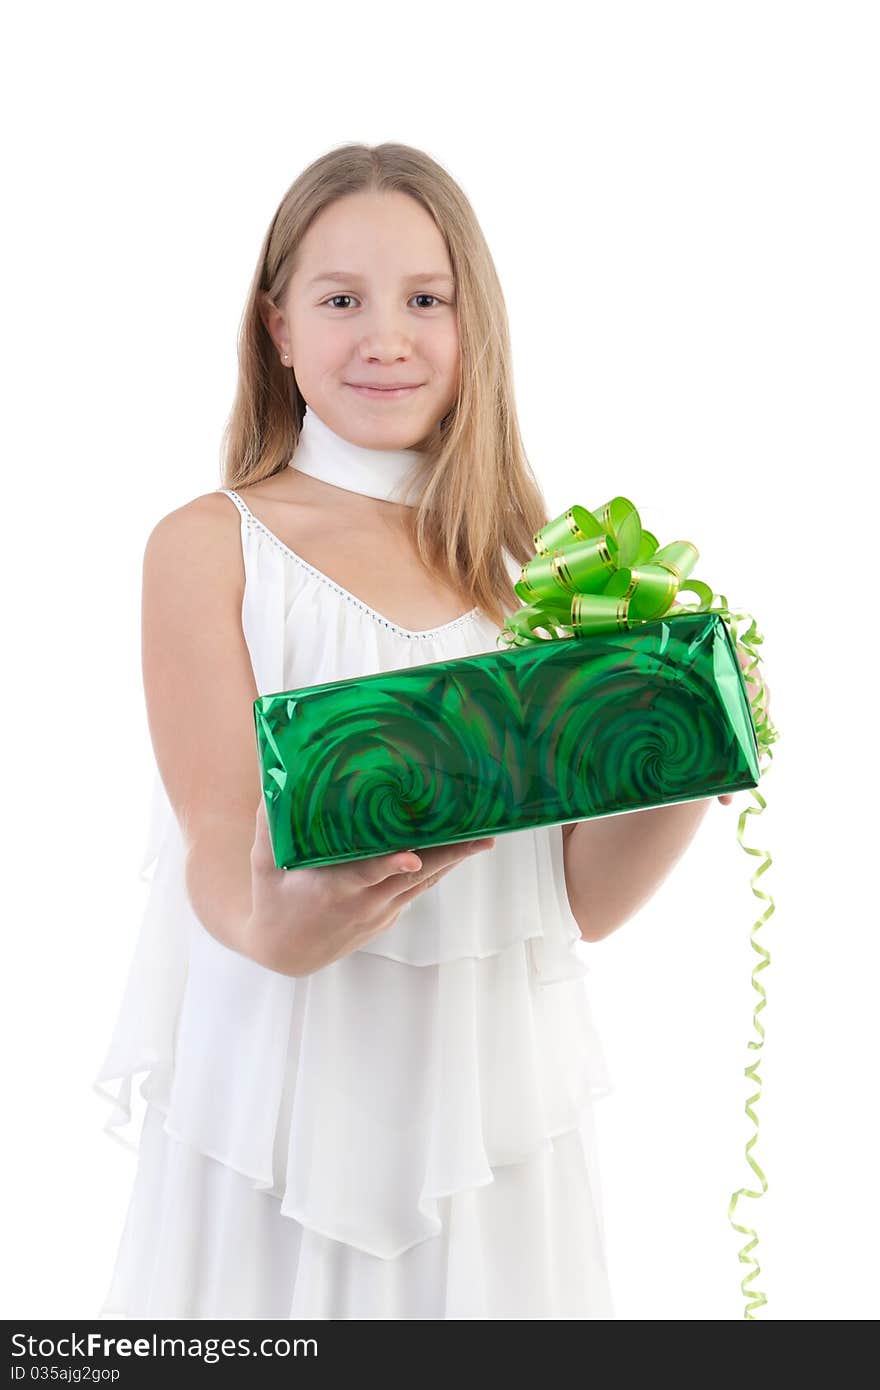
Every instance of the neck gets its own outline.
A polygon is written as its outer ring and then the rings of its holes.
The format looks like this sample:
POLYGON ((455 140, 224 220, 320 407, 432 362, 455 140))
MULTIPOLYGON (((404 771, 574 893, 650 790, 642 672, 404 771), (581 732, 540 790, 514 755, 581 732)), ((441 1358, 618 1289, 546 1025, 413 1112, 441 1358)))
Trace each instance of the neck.
POLYGON ((414 448, 375 449, 353 443, 336 432, 307 405, 296 448, 288 466, 298 472, 343 489, 366 496, 410 506, 417 504, 424 487, 425 457, 414 448))

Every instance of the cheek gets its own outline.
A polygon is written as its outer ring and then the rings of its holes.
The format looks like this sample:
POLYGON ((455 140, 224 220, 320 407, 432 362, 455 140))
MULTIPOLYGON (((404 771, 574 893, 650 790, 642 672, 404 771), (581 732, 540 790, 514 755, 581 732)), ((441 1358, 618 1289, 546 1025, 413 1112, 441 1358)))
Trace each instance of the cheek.
POLYGON ((327 332, 321 325, 313 326, 296 341, 295 363, 296 375, 301 384, 306 382, 317 383, 329 376, 338 376, 343 367, 350 363, 352 355, 351 343, 338 333, 327 332))
POLYGON ((453 321, 451 325, 438 329, 437 335, 433 337, 429 350, 433 360, 449 372, 457 372, 460 365, 460 348, 457 324, 453 321))

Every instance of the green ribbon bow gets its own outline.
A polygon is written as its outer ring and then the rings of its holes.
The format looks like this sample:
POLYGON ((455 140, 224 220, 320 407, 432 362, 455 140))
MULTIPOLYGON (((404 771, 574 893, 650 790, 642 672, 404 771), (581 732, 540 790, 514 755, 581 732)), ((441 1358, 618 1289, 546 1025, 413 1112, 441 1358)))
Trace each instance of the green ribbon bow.
POLYGON ((500 642, 521 645, 543 639, 535 634, 535 628, 566 628, 576 637, 630 628, 641 622, 654 621, 669 612, 702 611, 711 607, 713 591, 701 581, 689 579, 700 553, 690 541, 676 541, 659 550, 656 536, 643 528, 636 508, 628 499, 618 496, 594 512, 576 505, 545 525, 533 538, 537 554, 524 568, 514 590, 526 605, 506 621, 500 642), (687 588, 701 597, 695 606, 672 603, 687 578, 687 588))
MULTIPOLYGON (((732 614, 722 594, 717 602, 710 586, 691 576, 700 554, 693 542, 679 539, 659 549, 657 537, 644 528, 634 503, 618 495, 593 512, 575 504, 540 529, 534 536, 536 554, 523 568, 514 589, 525 605, 507 619, 496 640, 498 646, 524 646, 543 640, 579 638, 627 629, 676 613, 714 611, 733 620, 752 616, 746 613, 732 614), (697 595, 697 603, 683 603, 674 601, 682 590, 697 595)), ((763 684, 756 695, 750 697, 759 758, 779 736, 765 712, 763 684)), ((744 640, 734 633, 734 644, 755 659, 746 674, 751 675, 758 660, 748 643, 764 641, 753 624, 744 640)))
MULTIPOLYGON (((745 673, 747 680, 760 659, 750 645, 764 642, 750 613, 732 613, 723 594, 717 604, 711 588, 691 575, 700 553, 690 541, 678 540, 658 549, 658 539, 643 527, 635 506, 626 497, 618 496, 593 512, 575 504, 543 527, 534 536, 536 554, 524 567, 514 589, 525 605, 507 619, 497 639, 498 646, 525 646, 538 641, 578 638, 626 629, 675 613, 714 611, 734 622, 751 617, 751 626, 743 639, 733 631, 734 646, 754 658, 745 673), (675 601, 682 588, 697 595, 699 602, 687 605, 675 601)), ((757 1084, 758 1091, 747 1098, 744 1110, 756 1129, 746 1145, 746 1160, 761 1182, 761 1191, 741 1187, 732 1194, 727 1215, 735 1230, 752 1238, 738 1253, 739 1262, 755 1267, 741 1281, 741 1291, 748 1300, 743 1316, 753 1320, 753 1310, 768 1302, 764 1293, 746 1286, 760 1274, 760 1265, 751 1252, 759 1241, 754 1229, 733 1222, 733 1211, 740 1196, 756 1198, 768 1189, 767 1179, 749 1150, 757 1143, 758 1118, 753 1106, 762 1093, 757 1061, 744 1069, 746 1077, 757 1084)), ((742 843, 746 816, 760 813, 767 804, 757 789, 751 789, 759 808, 747 807, 739 817, 738 842, 749 855, 764 855, 764 861, 751 877, 752 892, 758 897, 769 898, 770 906, 751 928, 751 944, 762 960, 752 970, 752 986, 761 998, 753 1011, 753 1024, 760 1040, 749 1040, 748 1048, 761 1051, 765 1033, 758 1016, 766 1004, 766 992, 756 976, 770 964, 770 953, 757 941, 756 932, 776 909, 771 896, 756 888, 756 881, 772 862, 770 854, 742 843)), ((756 696, 749 694, 759 756, 767 754, 772 762, 772 745, 780 736, 766 712, 765 686, 760 682, 756 696)))

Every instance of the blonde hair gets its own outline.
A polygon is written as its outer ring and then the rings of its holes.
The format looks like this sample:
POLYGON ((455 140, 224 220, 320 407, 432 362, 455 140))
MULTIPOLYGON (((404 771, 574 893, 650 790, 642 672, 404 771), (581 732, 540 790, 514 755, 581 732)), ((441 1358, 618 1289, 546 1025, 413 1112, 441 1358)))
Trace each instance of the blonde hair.
POLYGON ((526 459, 514 407, 508 321, 502 291, 489 249, 470 203, 449 174, 423 151, 397 142, 371 146, 351 142, 328 151, 306 168, 284 194, 264 239, 242 319, 238 347, 239 370, 236 397, 222 440, 221 486, 233 488, 266 479, 285 467, 295 450, 306 406, 292 371, 283 367, 259 309, 266 296, 277 307, 283 300, 296 264, 299 245, 314 218, 335 200, 357 192, 406 192, 432 216, 445 241, 455 277, 460 357, 460 387, 455 405, 417 447, 429 457, 428 480, 419 503, 410 509, 412 533, 421 562, 501 626, 508 611, 520 606, 504 554, 505 548, 520 566, 534 555, 533 534, 548 521, 545 499, 526 459))

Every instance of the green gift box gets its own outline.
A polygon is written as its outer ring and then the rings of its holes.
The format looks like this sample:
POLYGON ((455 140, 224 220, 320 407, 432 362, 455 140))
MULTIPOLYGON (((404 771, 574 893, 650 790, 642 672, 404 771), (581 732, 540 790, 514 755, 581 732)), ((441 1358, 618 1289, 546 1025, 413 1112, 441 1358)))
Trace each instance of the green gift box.
POLYGON ((523 569, 514 590, 525 603, 503 626, 497 651, 258 696, 253 705, 263 792, 276 867, 288 868, 327 864, 691 800, 758 786, 760 756, 778 736, 767 718, 755 721, 733 638, 708 586, 690 575, 700 552, 687 540, 660 547, 629 499, 618 496, 594 512, 573 505, 534 535, 536 554, 523 569), (682 587, 699 596, 696 605, 672 603, 682 587))
POLYGON ((554 640, 263 695, 253 705, 268 823, 277 868, 333 863, 695 799, 758 785, 758 746, 745 681, 726 622, 717 612, 677 613, 628 631, 594 634, 582 641, 554 640))

